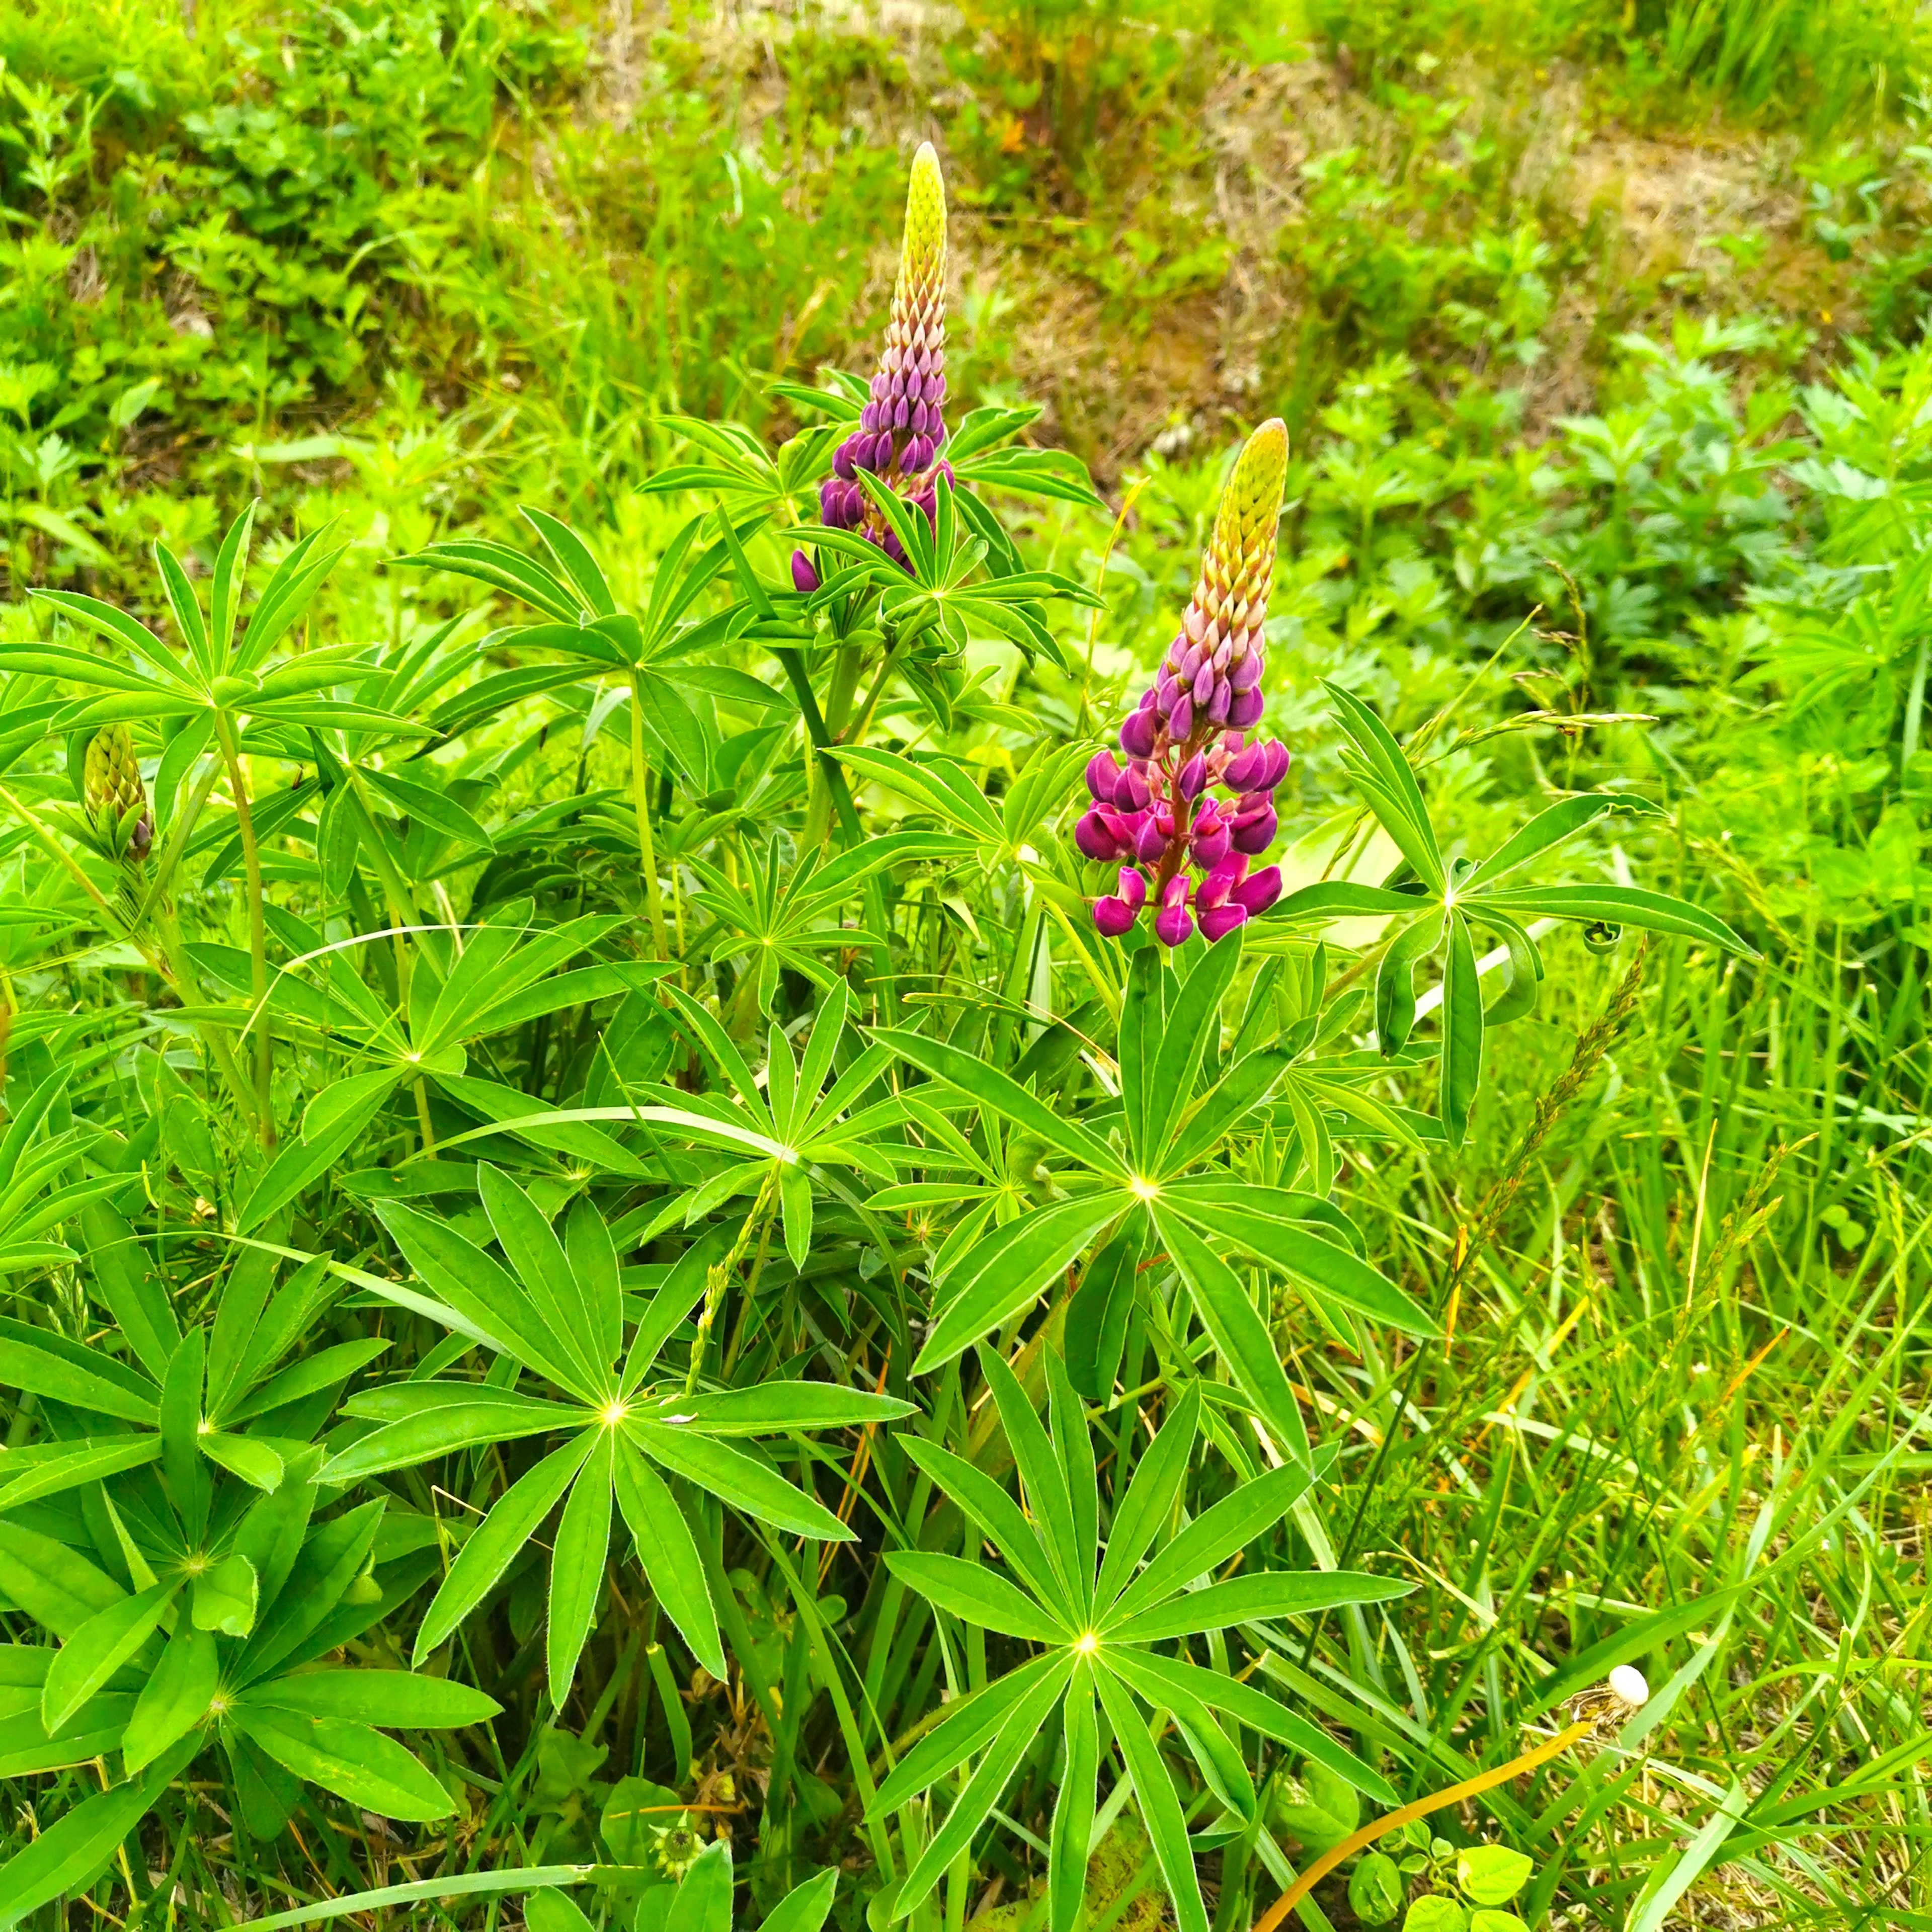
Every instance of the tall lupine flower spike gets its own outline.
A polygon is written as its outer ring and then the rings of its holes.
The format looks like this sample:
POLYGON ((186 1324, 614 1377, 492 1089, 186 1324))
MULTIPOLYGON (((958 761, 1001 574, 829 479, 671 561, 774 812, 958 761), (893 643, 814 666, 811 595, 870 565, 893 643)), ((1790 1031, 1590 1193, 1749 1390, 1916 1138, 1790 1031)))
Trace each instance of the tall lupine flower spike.
POLYGON ((112 856, 137 864, 145 862, 152 844, 153 822, 130 730, 125 724, 116 723, 100 728, 87 745, 83 765, 83 789, 87 815, 104 847, 112 856))
POLYGON ((1246 734, 1262 715, 1263 626, 1271 582, 1288 451, 1285 425, 1274 418, 1258 429, 1244 448, 1222 500, 1192 599, 1156 678, 1119 730, 1124 764, 1105 751, 1090 760, 1085 775, 1092 804, 1076 827, 1076 844, 1092 860, 1136 862, 1121 868, 1119 892, 1099 899, 1094 915, 1100 931, 1114 937, 1131 930, 1143 905, 1154 904, 1155 934, 1167 946, 1181 945, 1198 929, 1211 944, 1273 904, 1282 889, 1278 866, 1248 874, 1249 860, 1266 852, 1277 830, 1273 794, 1288 770, 1290 754, 1279 741, 1249 742, 1246 734))
MULTIPOLYGON (((948 434, 940 412, 946 392, 944 362, 946 215, 944 189, 937 155, 931 143, 921 144, 910 176, 900 261, 884 349, 857 429, 846 438, 833 455, 834 473, 820 488, 820 520, 830 528, 860 529, 897 562, 905 561, 899 542, 869 500, 857 475, 863 470, 920 506, 930 520, 935 514, 935 477, 942 472, 951 480, 951 469, 938 455, 948 434)), ((794 584, 804 593, 816 589, 819 578, 810 557, 799 550, 791 559, 794 584)))

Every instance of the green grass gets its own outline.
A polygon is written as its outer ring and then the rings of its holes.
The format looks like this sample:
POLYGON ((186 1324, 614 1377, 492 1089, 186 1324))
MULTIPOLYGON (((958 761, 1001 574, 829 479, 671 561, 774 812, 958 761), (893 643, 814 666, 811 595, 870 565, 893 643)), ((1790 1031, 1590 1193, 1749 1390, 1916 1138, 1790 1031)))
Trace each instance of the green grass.
MULTIPOLYGON (((260 554, 328 524, 349 547, 291 647, 421 646, 453 618, 455 680, 529 659, 517 643, 472 646, 527 612, 447 574, 394 560, 460 536, 532 544, 521 503, 581 531, 622 609, 644 604, 685 514, 640 487, 697 453, 674 417, 734 418, 775 447, 812 418, 778 382, 870 368, 891 293, 892 242, 911 139, 940 141, 953 202, 956 413, 1030 396, 1048 407, 1036 434, 1088 463, 1104 503, 993 497, 1028 562, 1101 589, 1103 608, 1048 606, 1065 668, 976 635, 955 668, 982 682, 942 725, 916 682, 883 678, 866 742, 965 760, 998 810, 1060 745, 1114 720, 1173 636, 1239 428, 1283 415, 1294 439, 1271 605, 1268 719, 1295 764, 1280 796, 1298 883, 1350 848, 1363 826, 1331 681, 1362 697, 1409 747, 1451 852, 1480 854, 1540 806, 1570 792, 1627 790, 1664 808, 1604 822, 1561 874, 1682 894, 1721 914, 1761 956, 1627 932, 1606 955, 1565 927, 1543 940, 1548 974, 1535 1013, 1493 1030, 1468 1135, 1340 1132, 1326 1156, 1294 1122, 1257 1130, 1225 1156, 1250 1180, 1332 1178, 1375 1265, 1444 1324, 1424 1342, 1255 1271, 1273 1337, 1309 1431, 1335 1458, 1314 1505, 1256 1537, 1244 1568, 1304 1568, 1338 1556, 1418 1587, 1401 1600, 1194 1642, 1193 1658, 1318 1715, 1407 1800, 1511 1758, 1564 1720, 1560 1700, 1630 1660, 1658 1693, 1640 1733, 1569 1754, 1433 1823, 1457 1845, 1486 1840, 1526 1852, 1534 1875, 1511 1907, 1532 1926, 1665 1928, 1932 1923, 1925 1716, 1927 222, 1924 27, 1905 7, 1718 4, 1478 10, 1447 2, 1223 10, 974 4, 946 37, 805 4, 733 16, 424 4, 327 11, 70 3, 0 8, 0 506, 8 646, 52 634, 29 585, 85 590, 170 622, 145 546, 174 547, 203 591, 229 520, 260 494, 260 554), (1676 215, 1603 184, 1660 180, 1688 198, 1676 215)), ((179 944, 137 944, 13 815, 0 850, 8 1106, 72 1070, 38 1145, 73 1131, 48 1184, 120 1176, 114 1195, 184 1321, 212 1314, 267 1156, 251 1063, 223 1060, 253 951, 277 967, 322 946, 385 1009, 454 968, 445 930, 532 903, 536 925, 620 915, 574 964, 647 958, 652 920, 639 880, 638 792, 679 980, 756 1064, 762 1008, 799 1036, 823 1004, 801 962, 853 988, 855 1021, 929 1018, 1065 1117, 1104 1116, 1115 955, 1042 909, 1108 888, 1072 857, 1066 796, 1024 827, 1036 856, 908 862, 842 900, 772 986, 714 947, 775 837, 784 875, 834 817, 794 713, 705 698, 732 751, 700 774, 655 737, 636 748, 602 670, 520 701, 427 761, 362 751, 377 770, 426 775, 490 837, 488 850, 393 802, 325 852, 323 827, 352 817, 304 793, 300 817, 263 832, 268 916, 260 937, 226 776, 176 895, 179 944)), ((806 1544, 686 1491, 728 1675, 714 1679, 616 1545, 562 1707, 553 1705, 544 1558, 530 1555, 428 1664, 504 1707, 493 1724, 410 1734, 457 1809, 411 1825, 310 1784, 283 1831, 256 1788, 281 1774, 212 1745, 158 1799, 122 1862, 109 1841, 33 1931, 115 1922, 148 1929, 242 1922, 413 1878, 540 1866, 650 1866, 675 1850, 626 1823, 626 1802, 693 1811, 700 1832, 729 1834, 742 1923, 838 1867, 841 1932, 886 1932, 887 1886, 914 1859, 944 1806, 861 1819, 866 1784, 938 1713, 1022 1654, 892 1577, 884 1552, 978 1546, 888 1429, 794 1433, 771 1457, 858 1529, 856 1544, 806 1544)), ((369 1284, 407 1278, 368 1172, 481 1152, 511 1167, 548 1210, 580 1192, 620 1228, 626 1321, 694 1232, 741 1237, 708 1368, 687 1328, 675 1379, 785 1374, 908 1396, 910 1424, 1005 1479, 1013 1459, 970 1360, 910 1377, 963 1171, 933 1166, 954 1195, 874 1217, 828 1188, 802 1264, 754 1180, 700 1155, 646 1184, 597 1142, 488 1132, 484 1078, 548 1107, 614 1106, 632 1088, 727 1090, 703 1036, 663 999, 601 981, 596 996, 469 1040, 460 1072, 402 1083, 260 1232, 361 1271, 355 1292, 316 1317, 320 1344, 379 1337, 373 1384, 422 1366, 442 1332, 369 1284)), ((1255 1462, 1240 1385, 1150 1263, 1117 1387, 1088 1402, 1110 1513, 1138 1449, 1197 1382, 1221 1432, 1197 1451, 1187 1510, 1204 1509, 1255 1462)), ((388 1595, 338 1660, 359 1669, 409 1660, 461 1526, 529 1466, 518 1444, 453 1450, 322 1504, 390 1498, 368 1576, 388 1595)), ((1064 1764, 1048 1731, 913 1923, 1045 1932, 1047 1845, 1064 1764)), ((1250 1925, 1322 1844, 1306 1805, 1340 1800, 1297 1754, 1239 1733, 1263 1795, 1259 1832, 1202 1852, 1213 1932, 1250 1925)), ((8 1314, 127 1358, 104 1263, 78 1210, 35 1232, 82 1258, 27 1258, 8 1275, 8 1314)), ((1366 1043, 1378 939, 1360 926, 1282 946, 1282 1038, 1318 1006, 1366 1043)), ((278 1010, 268 1112, 299 1146, 305 1109, 379 1060, 375 1044, 278 1010)), ((0 782, 44 821, 71 804, 68 722, 30 708, 52 687, 10 673, 0 782)), ((1118 1820, 1088 1880, 1089 1932, 1151 1924, 1165 1906, 1152 1844, 1111 1770, 1118 1820)), ((0 1852, 10 1857, 118 1778, 119 1754, 6 1780, 0 1852)), ((963 1111, 956 1124, 1016 1204, 1038 1204, 1047 1144, 963 1111)), ((259 740, 243 770, 264 814, 323 766, 316 740, 259 740)), ((392 1907, 358 1922, 505 1928, 526 1908, 516 1891, 392 1907)), ((999 1327, 1030 1394, 1064 1340, 1060 1304, 999 1327)), ((864 839, 935 821, 928 804, 856 783, 864 839)), ((10 1450, 74 1432, 3 1375, 10 1450)), ((22 1520, 125 1567, 100 1508, 22 1520)), ((860 662, 809 641, 820 701, 863 710, 860 662)), ((628 1928, 636 1871, 574 1892, 592 1923, 628 1928)), ((416 1198, 476 1242, 491 1235, 474 1183, 416 1198)), ((1220 1808, 1178 1732, 1166 1758, 1194 1824, 1220 1808)), ((1378 1070, 1370 1090, 1404 1107, 1434 1106, 1432 1070, 1378 1070)), ((334 1451, 364 1426, 328 1407, 287 1431, 334 1451)), ((784 697, 755 631, 716 655, 784 697)), ((767 586, 788 583, 782 528, 750 541, 767 586)), ((1302 1916, 1350 1926, 1348 1874, 1302 1916)), ((50 832, 112 902, 119 871, 50 832)), ((14 1642, 42 1645, 32 1604, 0 1612, 14 1642)), ((160 736, 135 721, 151 792, 160 736)))

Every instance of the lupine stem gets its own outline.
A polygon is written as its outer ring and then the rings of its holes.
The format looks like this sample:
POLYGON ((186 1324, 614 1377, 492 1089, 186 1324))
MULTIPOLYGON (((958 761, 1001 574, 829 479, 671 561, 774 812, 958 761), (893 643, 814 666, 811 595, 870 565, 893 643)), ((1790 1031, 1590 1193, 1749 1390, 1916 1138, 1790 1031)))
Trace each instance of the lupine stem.
POLYGON ((263 1147, 272 1147, 274 1141, 271 1090, 272 1076, 272 1034, 266 1011, 268 991, 264 888, 259 846, 254 830, 247 784, 229 718, 219 710, 215 714, 215 731, 231 780, 248 885, 253 1023, 256 1030, 255 1072, 258 1128, 263 1147))
POLYGON ((668 962, 674 958, 659 894, 648 797, 650 772, 646 759, 643 717, 644 700, 640 678, 634 670, 632 677, 631 755, 632 798, 637 821, 638 839, 646 911, 659 958, 668 962))
POLYGON ((1492 1788, 1562 1754, 1593 1730, 1592 1720, 1578 1720, 1536 1748, 1500 1766, 1415 1802, 1364 1826, 1320 1858, 1295 1880, 1255 1924, 1252 1932, 1273 1932, 1324 1876, 1390 1831, 1492 1788))

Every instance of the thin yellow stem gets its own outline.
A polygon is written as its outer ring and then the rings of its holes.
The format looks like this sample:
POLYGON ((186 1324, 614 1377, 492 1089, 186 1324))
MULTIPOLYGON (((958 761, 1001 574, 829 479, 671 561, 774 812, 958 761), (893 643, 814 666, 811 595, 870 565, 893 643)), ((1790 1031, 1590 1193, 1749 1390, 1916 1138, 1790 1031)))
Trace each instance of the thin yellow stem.
POLYGON ((1558 1755, 1592 1730, 1592 1720, 1578 1721, 1541 1745, 1504 1765, 1408 1804, 1364 1827, 1317 1860, 1281 1896, 1256 1924, 1252 1932, 1273 1932, 1323 1876, 1390 1831, 1496 1786, 1558 1755))

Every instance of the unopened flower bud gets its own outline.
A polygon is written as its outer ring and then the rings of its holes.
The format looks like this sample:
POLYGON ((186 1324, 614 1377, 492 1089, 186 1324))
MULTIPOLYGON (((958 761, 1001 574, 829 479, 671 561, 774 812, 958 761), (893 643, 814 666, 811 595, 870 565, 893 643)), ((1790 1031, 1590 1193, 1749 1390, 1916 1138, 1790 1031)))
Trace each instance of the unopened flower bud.
POLYGON ((152 844, 153 824, 130 732, 125 723, 104 726, 88 743, 84 760, 83 789, 88 818, 100 842, 113 856, 138 863, 146 860, 152 844))

